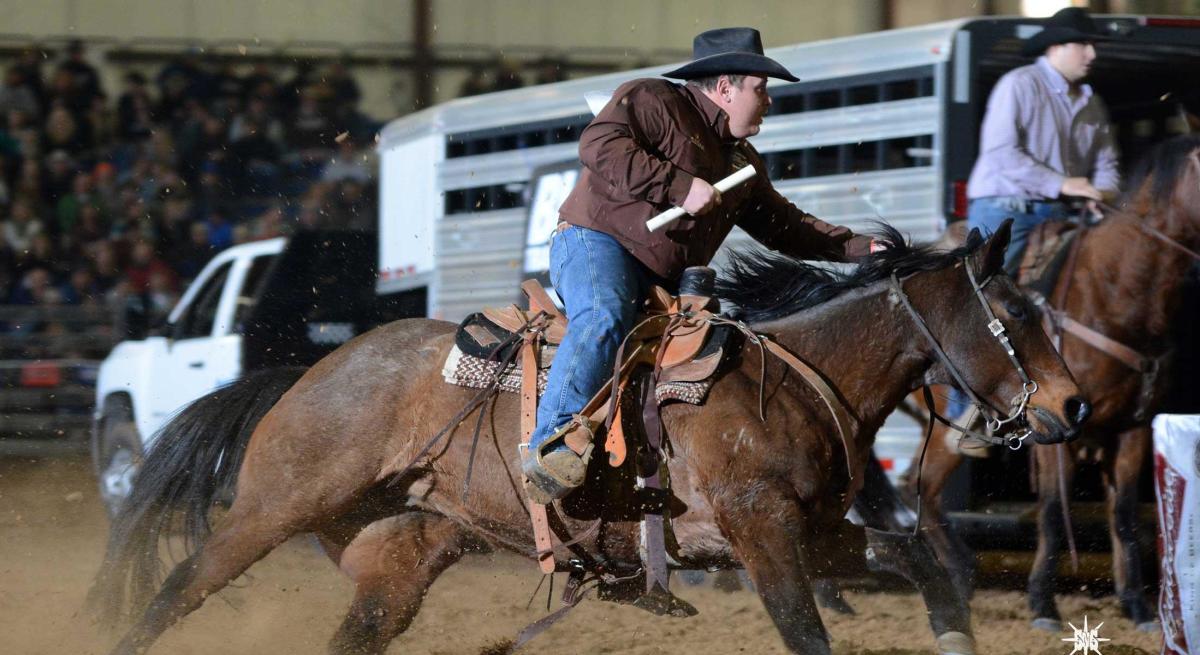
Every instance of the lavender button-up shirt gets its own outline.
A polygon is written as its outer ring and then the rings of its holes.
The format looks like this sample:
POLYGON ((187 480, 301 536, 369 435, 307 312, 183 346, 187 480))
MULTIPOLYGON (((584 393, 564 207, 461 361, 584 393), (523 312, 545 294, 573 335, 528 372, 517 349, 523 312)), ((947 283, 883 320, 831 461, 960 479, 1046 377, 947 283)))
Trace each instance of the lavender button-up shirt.
POLYGON ((1035 63, 1012 70, 1001 78, 991 93, 981 131, 980 153, 969 179, 967 194, 970 199, 997 196, 1012 196, 1033 200, 1058 198, 1064 177, 1087 177, 1100 192, 1117 191, 1119 183, 1118 158, 1105 106, 1089 85, 1083 84, 1079 95, 1072 99, 1066 79, 1053 68, 1044 56, 1035 63))

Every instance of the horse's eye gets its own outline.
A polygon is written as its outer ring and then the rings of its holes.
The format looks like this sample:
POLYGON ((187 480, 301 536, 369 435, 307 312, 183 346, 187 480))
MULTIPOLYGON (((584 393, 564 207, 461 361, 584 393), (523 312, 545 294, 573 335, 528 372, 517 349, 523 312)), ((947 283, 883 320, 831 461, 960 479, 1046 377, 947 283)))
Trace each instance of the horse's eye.
POLYGON ((1014 302, 1006 302, 1004 305, 1005 309, 1012 319, 1018 321, 1025 320, 1027 313, 1025 308, 1022 304, 1014 302))

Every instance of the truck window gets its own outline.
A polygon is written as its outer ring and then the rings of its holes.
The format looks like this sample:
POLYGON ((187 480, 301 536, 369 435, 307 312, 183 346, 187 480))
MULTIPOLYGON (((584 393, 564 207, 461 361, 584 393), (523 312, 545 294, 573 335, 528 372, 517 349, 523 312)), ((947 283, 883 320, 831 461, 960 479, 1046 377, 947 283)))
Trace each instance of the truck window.
POLYGON ((237 297, 234 321, 235 331, 239 333, 243 331, 244 320, 254 306, 262 292, 265 281, 265 275, 277 258, 277 255, 264 255, 254 258, 246 275, 237 297))
POLYGON ((178 340, 211 336, 212 331, 223 290, 233 262, 228 262, 220 267, 203 285, 194 298, 191 304, 184 312, 175 326, 172 335, 174 339, 178 340))

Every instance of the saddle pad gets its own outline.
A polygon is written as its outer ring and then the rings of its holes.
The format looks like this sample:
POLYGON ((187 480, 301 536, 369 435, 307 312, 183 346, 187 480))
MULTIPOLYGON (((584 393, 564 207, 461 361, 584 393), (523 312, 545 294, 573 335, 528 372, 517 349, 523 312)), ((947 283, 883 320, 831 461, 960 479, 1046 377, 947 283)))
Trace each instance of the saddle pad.
MULTIPOLYGON (((450 384, 471 388, 484 388, 490 385, 502 363, 471 356, 455 346, 451 350, 443 366, 442 373, 445 381, 450 384)), ((713 382, 710 378, 705 380, 693 382, 675 381, 658 383, 655 391, 656 399, 660 405, 673 400, 696 405, 702 405, 713 382)), ((521 370, 518 362, 514 362, 501 372, 499 378, 501 391, 509 393, 519 393, 521 385, 521 370)), ((543 368, 539 370, 537 383, 539 396, 544 392, 548 375, 548 369, 543 368)))

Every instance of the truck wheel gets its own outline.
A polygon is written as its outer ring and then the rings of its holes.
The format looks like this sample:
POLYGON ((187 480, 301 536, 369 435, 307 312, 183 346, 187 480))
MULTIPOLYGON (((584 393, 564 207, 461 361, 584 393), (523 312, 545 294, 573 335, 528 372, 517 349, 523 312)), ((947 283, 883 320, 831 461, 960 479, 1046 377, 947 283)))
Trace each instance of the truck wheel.
POLYGON ((142 444, 127 401, 116 400, 107 402, 93 445, 93 458, 100 496, 110 518, 115 517, 131 493, 133 484, 143 459, 142 444))

